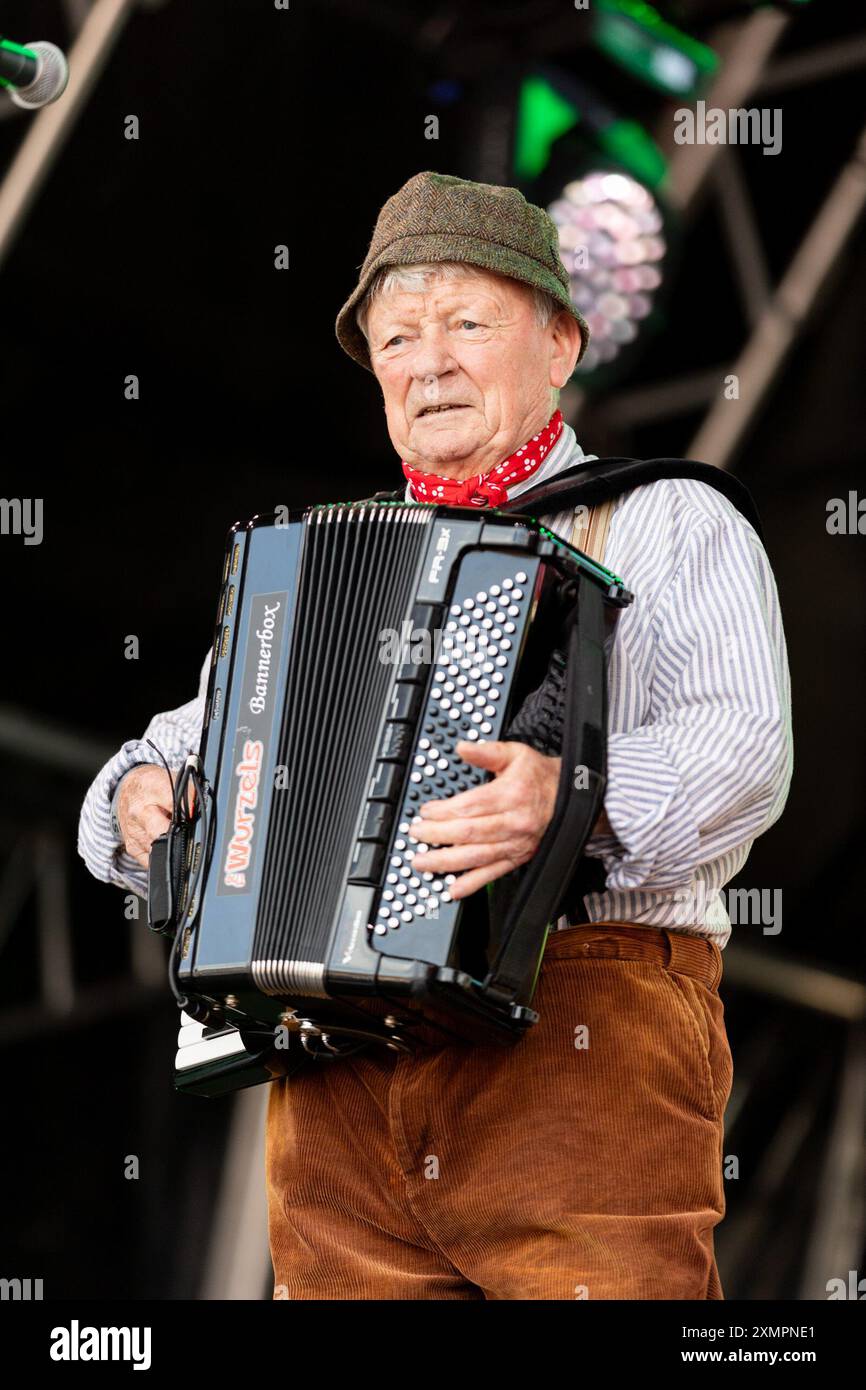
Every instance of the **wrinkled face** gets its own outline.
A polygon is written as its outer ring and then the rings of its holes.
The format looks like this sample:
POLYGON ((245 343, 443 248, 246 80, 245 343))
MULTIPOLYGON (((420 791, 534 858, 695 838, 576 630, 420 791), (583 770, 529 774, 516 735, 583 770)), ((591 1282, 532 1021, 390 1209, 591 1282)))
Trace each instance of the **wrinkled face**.
POLYGON ((543 328, 537 324, 531 291, 516 281, 487 272, 446 280, 431 279, 422 293, 397 289, 375 299, 368 314, 367 327, 371 364, 383 393, 389 436, 400 456, 418 469, 460 479, 489 470, 541 429, 552 413, 551 388, 563 386, 572 372, 580 348, 580 328, 565 309, 543 328))

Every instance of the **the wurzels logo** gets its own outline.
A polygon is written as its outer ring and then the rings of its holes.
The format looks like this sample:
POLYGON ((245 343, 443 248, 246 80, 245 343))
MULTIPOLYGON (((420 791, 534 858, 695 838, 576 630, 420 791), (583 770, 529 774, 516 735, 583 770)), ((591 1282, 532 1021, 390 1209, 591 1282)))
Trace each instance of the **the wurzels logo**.
POLYGON ((218 894, 247 893, 252 888, 258 838, 258 825, 265 810, 270 747, 273 729, 277 679, 288 595, 284 593, 255 594, 250 601, 247 634, 241 671, 241 687, 230 765, 234 786, 229 798, 229 812, 223 834, 218 894))
POLYGON ((235 769, 238 781, 233 820, 234 832, 230 841, 224 866, 223 882, 227 887, 246 888, 246 873, 250 864, 264 748, 260 740, 247 740, 244 745, 243 757, 235 769))

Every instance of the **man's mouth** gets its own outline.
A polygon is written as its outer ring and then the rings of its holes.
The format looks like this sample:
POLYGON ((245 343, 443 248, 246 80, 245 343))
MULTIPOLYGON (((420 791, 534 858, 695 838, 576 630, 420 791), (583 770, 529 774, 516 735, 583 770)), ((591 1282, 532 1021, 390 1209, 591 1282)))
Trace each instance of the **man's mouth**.
POLYGON ((460 403, 447 403, 442 404, 426 406, 419 411, 416 418, 421 418, 435 414, 442 414, 448 412, 462 409, 467 407, 460 403))

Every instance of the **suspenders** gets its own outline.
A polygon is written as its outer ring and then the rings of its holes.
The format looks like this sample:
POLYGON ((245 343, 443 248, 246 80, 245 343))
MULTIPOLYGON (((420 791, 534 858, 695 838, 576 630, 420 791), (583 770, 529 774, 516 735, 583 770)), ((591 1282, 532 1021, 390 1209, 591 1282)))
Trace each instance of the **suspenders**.
POLYGON ((610 498, 594 507, 579 512, 576 516, 569 539, 570 543, 599 564, 603 564, 608 530, 617 499, 610 498))

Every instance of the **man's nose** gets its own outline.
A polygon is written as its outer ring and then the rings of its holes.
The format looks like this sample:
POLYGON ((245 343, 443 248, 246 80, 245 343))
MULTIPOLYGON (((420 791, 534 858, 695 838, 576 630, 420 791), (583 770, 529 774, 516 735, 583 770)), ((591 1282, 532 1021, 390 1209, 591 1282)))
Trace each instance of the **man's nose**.
POLYGON ((423 331, 419 336, 411 365, 413 376, 422 383, 437 380, 455 370, 456 366, 445 331, 431 329, 423 331))

